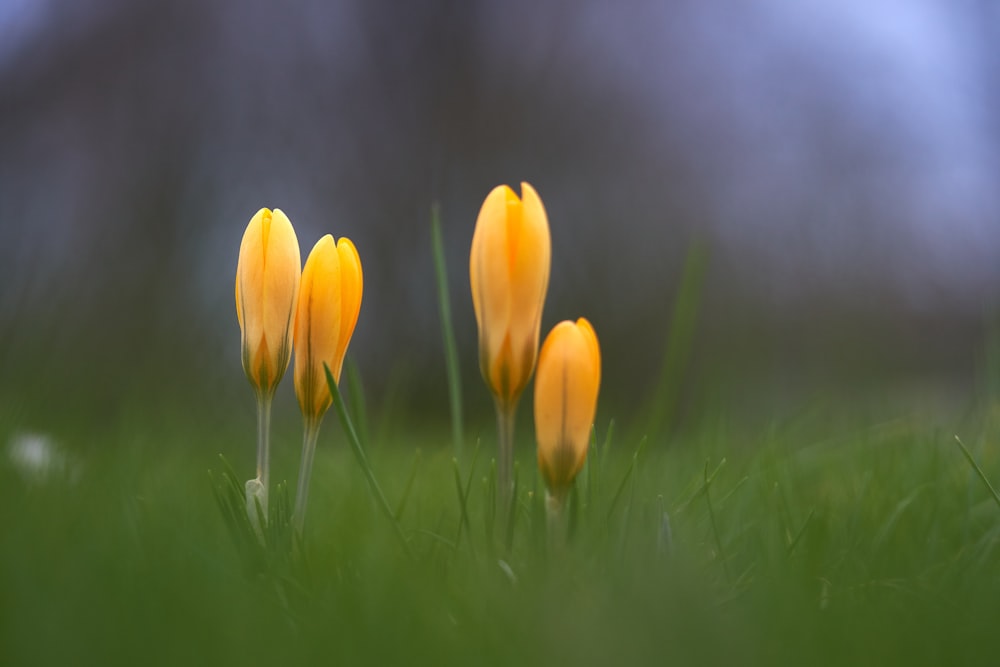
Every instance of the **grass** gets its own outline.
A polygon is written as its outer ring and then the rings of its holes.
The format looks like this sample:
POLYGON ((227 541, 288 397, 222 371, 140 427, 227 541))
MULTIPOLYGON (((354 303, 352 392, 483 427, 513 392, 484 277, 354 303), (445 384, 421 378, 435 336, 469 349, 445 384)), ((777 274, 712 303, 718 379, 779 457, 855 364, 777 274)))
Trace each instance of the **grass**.
MULTIPOLYGON (((1000 413, 986 401, 947 429, 915 411, 873 420, 871 405, 818 405, 758 430, 734 426, 724 411, 680 430, 672 421, 694 327, 706 255, 695 253, 687 264, 654 401, 632 421, 599 423, 559 531, 549 527, 531 441, 519 440, 515 512, 503 526, 496 507, 493 421, 477 424, 464 417, 440 242, 435 242, 452 415, 448 429, 408 434, 404 426, 369 418, 357 369, 348 363, 346 406, 340 393, 320 435, 304 538, 291 537, 286 520, 273 522, 263 551, 218 510, 216 492, 228 493, 219 452, 234 463, 232 517, 240 514, 242 478, 252 475, 254 448, 249 424, 217 417, 209 429, 184 414, 168 420, 133 414, 90 447, 50 444, 49 465, 25 463, 16 417, 0 414, 0 524, 0 665, 511 664, 850 665, 995 664, 1000 644, 994 631, 1000 600, 1000 413)), ((275 428, 274 480, 291 478, 301 433, 279 422, 275 428)), ((272 510, 282 512, 292 491, 285 487, 273 495, 272 510)))
MULTIPOLYGON (((214 503, 205 472, 220 447, 249 471, 253 444, 208 442, 183 428, 156 436, 129 431, 94 454, 41 478, 28 477, 7 458, 0 466, 0 664, 252 664, 304 662, 455 664, 608 664, 992 664, 1000 643, 992 633, 1000 594, 1000 511, 983 479, 1000 480, 1000 460, 989 444, 989 424, 972 420, 963 437, 984 477, 968 461, 950 435, 910 418, 887 423, 856 421, 831 438, 825 418, 806 416, 767 428, 750 442, 732 437, 721 420, 655 449, 613 439, 605 449, 602 427, 571 502, 577 506, 567 545, 549 544, 530 449, 522 446, 518 511, 509 550, 501 530, 489 535, 491 441, 466 466, 455 465, 444 434, 422 441, 376 443, 369 456, 413 554, 407 555, 342 434, 330 426, 320 444, 304 552, 294 565, 265 572, 249 572, 214 503)), ((276 470, 295 470, 291 455, 277 458, 276 470)), ((278 441, 296 442, 291 432, 278 441)))

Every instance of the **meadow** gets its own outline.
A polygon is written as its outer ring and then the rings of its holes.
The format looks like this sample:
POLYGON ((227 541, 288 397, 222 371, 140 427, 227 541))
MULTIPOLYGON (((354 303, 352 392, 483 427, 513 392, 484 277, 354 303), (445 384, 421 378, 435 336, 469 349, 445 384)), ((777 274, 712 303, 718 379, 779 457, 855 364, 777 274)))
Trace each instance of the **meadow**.
MULTIPOLYGON (((6 459, 0 469, 1 662, 6 665, 57 664, 764 664, 995 664, 997 605, 1000 588, 1000 504, 952 437, 914 417, 876 423, 857 416, 832 429, 828 410, 818 408, 758 432, 750 441, 728 430, 722 417, 659 448, 643 447, 610 424, 601 424, 572 500, 569 534, 564 545, 548 539, 528 439, 520 438, 518 510, 510 532, 490 525, 490 442, 471 447, 456 468, 446 432, 370 443, 370 460, 406 535, 406 549, 379 507, 342 433, 330 427, 317 456, 312 505, 302 554, 255 565, 231 538, 212 495, 207 467, 219 470, 218 449, 248 467, 252 453, 233 437, 206 439, 179 421, 156 434, 127 429, 92 456, 30 477, 6 459)), ((998 426, 983 413, 969 416, 964 440, 990 479, 1000 479, 1000 464, 987 436, 998 426)), ((294 471, 296 446, 279 449, 275 469, 294 471)), ((277 439, 297 442, 291 428, 277 439)))
MULTIPOLYGON (((391 409, 366 410, 358 370, 351 366, 321 431, 304 534, 299 538, 289 527, 287 481, 272 496, 272 518, 262 544, 241 518, 242 483, 253 468, 253 416, 249 410, 203 422, 182 409, 137 405, 97 432, 79 436, 88 445, 62 448, 58 438, 20 433, 16 410, 0 412, 0 434, 8 445, 0 462, 0 665, 513 664, 842 665, 997 664, 1000 597, 1000 463, 998 393, 987 384, 958 413, 947 416, 863 395, 807 401, 791 413, 744 422, 721 405, 680 423, 674 418, 695 327, 700 264, 692 262, 681 284, 658 387, 619 421, 607 414, 595 423, 586 462, 571 492, 564 524, 552 529, 545 514, 545 487, 536 465, 530 409, 521 410, 516 436, 515 509, 505 522, 496 497, 496 437, 490 420, 462 420, 462 398, 475 389, 458 385, 447 307, 442 308, 452 416, 416 424, 391 409)), ((297 422, 280 411, 273 433, 275 479, 293 481, 302 434, 297 422)))

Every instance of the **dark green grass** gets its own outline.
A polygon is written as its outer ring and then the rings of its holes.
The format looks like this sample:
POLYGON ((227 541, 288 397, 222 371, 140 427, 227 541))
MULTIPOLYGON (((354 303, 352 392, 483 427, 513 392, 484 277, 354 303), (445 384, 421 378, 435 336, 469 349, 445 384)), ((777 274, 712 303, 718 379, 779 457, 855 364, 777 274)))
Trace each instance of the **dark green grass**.
MULTIPOLYGON (((568 545, 548 544, 530 443, 521 441, 518 510, 509 550, 502 529, 488 535, 490 461, 495 444, 486 424, 475 468, 470 470, 475 440, 468 440, 458 478, 469 488, 464 523, 449 432, 371 442, 369 458, 413 553, 408 557, 330 414, 317 453, 304 556, 289 568, 251 574, 225 528, 205 474, 222 450, 249 478, 254 444, 220 432, 211 440, 181 421, 161 433, 146 432, 138 421, 98 447, 78 448, 69 469, 28 478, 5 457, 0 465, 0 664, 294 664, 319 660, 333 664, 994 664, 1000 648, 1000 507, 949 433, 912 416, 880 423, 841 414, 831 430, 829 414, 819 410, 754 433, 737 432, 718 417, 686 435, 639 448, 600 428, 587 466, 577 484, 568 545)), ((961 436, 988 479, 1000 480, 997 419, 985 411, 963 422, 961 436)), ((297 462, 298 433, 276 432, 276 478, 289 477, 297 462)))

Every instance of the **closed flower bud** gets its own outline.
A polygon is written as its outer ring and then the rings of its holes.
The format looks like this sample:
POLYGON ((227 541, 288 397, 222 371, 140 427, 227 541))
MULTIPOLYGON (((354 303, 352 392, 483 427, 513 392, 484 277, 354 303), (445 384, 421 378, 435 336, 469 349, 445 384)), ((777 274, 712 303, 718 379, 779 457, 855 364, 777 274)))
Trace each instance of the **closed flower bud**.
POLYGON ((551 494, 558 498, 565 495, 585 461, 596 409, 601 373, 600 351, 596 335, 588 320, 581 318, 575 322, 564 321, 556 325, 545 340, 540 353, 534 391, 534 413, 539 467, 551 494))
POLYGON ((260 396, 270 396, 286 370, 291 356, 292 330, 299 287, 301 268, 299 245, 292 224, 282 211, 263 208, 249 221, 241 243, 236 276, 235 292, 237 312, 242 338, 242 363, 247 377, 260 396))
POLYGON ((336 244, 332 236, 326 234, 315 245, 308 257, 303 271, 294 331, 296 354, 294 377, 296 392, 305 419, 319 420, 332 402, 323 366, 324 362, 328 365, 335 379, 339 382, 343 361, 359 315, 363 289, 362 268, 356 248, 348 238, 342 238, 336 244))
POLYGON ((479 333, 479 352, 481 373, 503 410, 511 410, 530 379, 536 362, 541 317, 549 279, 551 247, 547 217, 540 198, 530 184, 522 183, 522 199, 505 185, 496 187, 487 197, 478 216, 470 255, 470 280, 479 333))

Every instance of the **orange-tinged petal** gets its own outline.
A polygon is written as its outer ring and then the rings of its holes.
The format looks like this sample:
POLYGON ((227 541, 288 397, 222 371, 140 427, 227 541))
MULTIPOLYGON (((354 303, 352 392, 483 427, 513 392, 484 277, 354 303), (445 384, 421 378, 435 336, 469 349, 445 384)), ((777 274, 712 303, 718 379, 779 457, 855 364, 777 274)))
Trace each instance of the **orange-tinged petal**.
POLYGON ((343 236, 337 244, 337 249, 340 259, 341 281, 341 311, 340 332, 336 354, 336 367, 330 366, 335 378, 339 382, 343 362, 359 316, 363 290, 363 277, 360 258, 354 244, 343 236))
POLYGON ((586 319, 582 318, 576 322, 565 321, 556 325, 545 340, 539 358, 535 384, 535 419, 538 462, 550 492, 561 493, 567 489, 584 463, 595 413, 600 381, 600 357, 598 341, 592 327, 586 319))
POLYGON ((522 183, 523 201, 505 184, 493 189, 485 200, 478 217, 470 255, 470 282, 479 332, 480 366, 484 378, 498 400, 506 405, 513 405, 528 382, 534 369, 538 344, 541 315, 548 283, 551 250, 547 219, 538 195, 530 185, 522 183))
POLYGON ((290 221, 281 211, 263 208, 252 217, 244 233, 240 248, 235 286, 237 314, 241 329, 243 366, 248 378, 258 391, 264 393, 273 392, 289 363, 292 342, 291 331, 299 286, 301 267, 298 242, 290 221))
POLYGON ((497 248, 506 246, 505 224, 508 193, 514 195, 508 186, 502 185, 494 188, 485 199, 476 222, 470 256, 470 282, 472 289, 473 304, 478 326, 483 327, 485 313, 484 309, 485 300, 482 291, 494 277, 485 275, 486 252, 502 252, 497 248))
POLYGON ((487 359, 495 360, 506 336, 510 317, 510 261, 508 251, 508 235, 507 222, 509 197, 515 197, 508 186, 499 186, 492 191, 484 203, 477 221, 473 242, 473 253, 470 265, 470 272, 474 302, 480 333, 481 352, 485 351, 487 359))
POLYGON ((317 242, 307 259, 303 274, 295 325, 296 360, 294 374, 295 387, 301 410, 307 419, 320 419, 332 402, 323 366, 328 365, 336 381, 339 381, 343 359, 360 311, 362 280, 360 260, 352 243, 346 238, 335 244, 332 236, 326 235, 317 242))
POLYGON ((295 337, 296 357, 294 369, 294 382, 298 399, 303 413, 308 416, 319 416, 326 410, 331 401, 329 390, 325 385, 325 374, 322 367, 324 361, 330 362, 335 355, 340 332, 341 286, 340 262, 335 243, 331 235, 325 235, 315 245, 307 258, 303 273, 295 324, 295 337))
POLYGON ((516 254, 513 258, 510 287, 512 316, 509 325, 509 329, 514 367, 520 371, 514 383, 523 390, 527 383, 534 368, 539 339, 542 310, 547 290, 551 260, 551 248, 548 223, 544 209, 534 189, 528 183, 522 183, 523 203, 519 208, 517 219, 511 216, 511 226, 517 233, 516 254))
POLYGON ((281 210, 275 208, 268 224, 264 229, 264 311, 265 333, 276 354, 277 372, 279 376, 284 373, 290 360, 292 344, 292 330, 302 267, 299 245, 290 221, 281 210))
POLYGON ((599 387, 601 376, 601 359, 599 343, 595 332, 590 322, 585 318, 579 318, 576 323, 578 329, 582 336, 586 344, 594 373, 594 382, 599 387))

